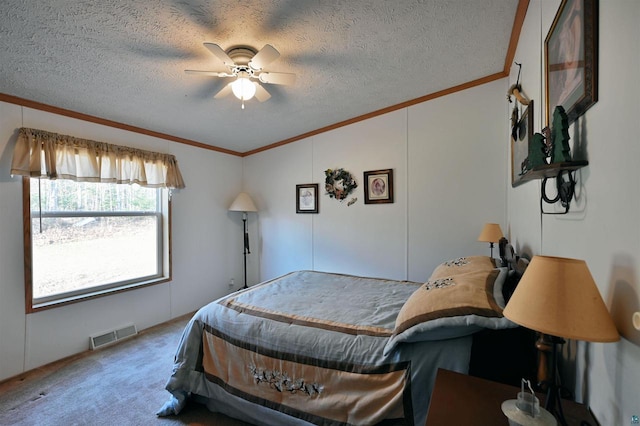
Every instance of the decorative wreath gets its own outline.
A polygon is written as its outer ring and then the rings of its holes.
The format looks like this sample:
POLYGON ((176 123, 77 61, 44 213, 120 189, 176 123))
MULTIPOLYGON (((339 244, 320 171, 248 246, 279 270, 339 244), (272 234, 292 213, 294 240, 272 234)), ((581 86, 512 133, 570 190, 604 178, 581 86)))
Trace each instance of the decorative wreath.
POLYGON ((325 172, 326 179, 325 180, 325 186, 326 192, 331 198, 335 198, 340 201, 344 200, 358 185, 352 175, 347 171, 341 168, 333 170, 328 168, 325 172))

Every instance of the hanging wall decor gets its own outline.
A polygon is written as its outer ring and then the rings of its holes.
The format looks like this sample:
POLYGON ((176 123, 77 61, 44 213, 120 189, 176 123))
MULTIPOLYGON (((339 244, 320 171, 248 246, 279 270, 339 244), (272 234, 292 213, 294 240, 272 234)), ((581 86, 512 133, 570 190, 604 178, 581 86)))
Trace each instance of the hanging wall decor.
POLYGON ((318 213, 318 186, 317 182, 316 184, 300 184, 296 185, 296 213, 318 213))
POLYGON ((571 158, 569 142, 570 137, 569 132, 569 126, 568 117, 563 107, 561 106, 557 106, 554 110, 553 119, 551 139, 551 148, 548 153, 552 158, 551 161, 554 163, 567 162, 571 161, 571 158))
POLYGON ((516 127, 515 139, 513 131, 511 137, 511 153, 512 187, 515 187, 525 182, 522 177, 529 169, 527 162, 527 158, 529 154, 529 146, 533 143, 534 129, 534 117, 533 100, 531 100, 524 111, 516 127))
POLYGON ((393 191, 393 169, 383 169, 385 170, 368 171, 364 173, 364 180, 365 204, 392 203, 394 202, 393 191))
POLYGON ((341 168, 337 169, 329 169, 325 170, 325 189, 330 198, 334 198, 341 201, 347 198, 350 193, 358 187, 358 185, 351 173, 341 168))
POLYGON ((546 103, 547 125, 551 125, 552 115, 556 106, 562 106, 566 112, 569 125, 573 122, 598 100, 598 0, 563 0, 556 14, 553 24, 545 40, 546 86, 546 103))
POLYGON ((520 84, 520 76, 522 68, 522 64, 515 62, 519 69, 516 83, 509 88, 507 95, 507 99, 509 103, 513 102, 510 96, 514 96, 515 100, 514 108, 513 108, 511 116, 512 139, 517 140, 518 136, 518 131, 519 125, 521 121, 520 116, 520 110, 518 104, 519 103, 524 107, 529 106, 530 100, 526 97, 522 91, 522 87, 520 84))

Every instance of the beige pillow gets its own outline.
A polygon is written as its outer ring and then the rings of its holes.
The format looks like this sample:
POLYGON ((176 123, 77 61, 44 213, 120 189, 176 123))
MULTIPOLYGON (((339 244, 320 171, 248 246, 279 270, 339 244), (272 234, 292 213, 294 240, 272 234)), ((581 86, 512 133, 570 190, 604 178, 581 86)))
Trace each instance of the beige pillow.
POLYGON ((488 271, 496 268, 494 260, 488 256, 470 256, 466 257, 462 257, 445 262, 437 266, 434 270, 429 280, 433 280, 454 275, 463 274, 471 272, 488 271))
POLYGON ((493 285, 500 271, 493 268, 489 270, 471 272, 429 280, 414 292, 402 307, 396 320, 394 335, 397 335, 416 325, 443 318, 468 316, 473 315, 484 317, 502 317, 502 310, 495 300, 493 294, 493 285))

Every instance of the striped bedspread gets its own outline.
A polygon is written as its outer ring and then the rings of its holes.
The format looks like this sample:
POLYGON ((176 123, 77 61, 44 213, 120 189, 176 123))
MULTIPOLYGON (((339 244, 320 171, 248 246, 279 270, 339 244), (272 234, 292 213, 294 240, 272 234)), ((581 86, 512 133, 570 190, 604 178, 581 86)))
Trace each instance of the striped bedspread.
POLYGON ((383 350, 393 331, 398 311, 421 283, 378 279, 309 271, 298 271, 227 296, 209 304, 197 312, 187 326, 176 354, 174 371, 166 387, 180 401, 188 394, 212 409, 254 424, 282 425, 289 424, 356 425, 395 424, 424 425, 436 370, 440 368, 467 372, 472 337, 400 344, 391 353, 384 355, 383 350))

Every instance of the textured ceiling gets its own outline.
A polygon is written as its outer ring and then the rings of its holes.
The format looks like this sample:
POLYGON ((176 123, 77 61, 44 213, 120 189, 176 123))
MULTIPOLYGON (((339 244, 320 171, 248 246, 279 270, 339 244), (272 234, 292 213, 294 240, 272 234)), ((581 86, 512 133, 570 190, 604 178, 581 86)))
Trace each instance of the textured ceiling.
POLYGON ((503 71, 519 0, 315 0, 226 0, 216 1, 194 0, 54 0, 44 1, 2 0, 0 7, 0 93, 238 152, 245 152, 503 71), (224 70, 223 64, 203 46, 203 42, 218 43, 224 50, 235 45, 248 45, 258 49, 268 43, 280 51, 281 57, 267 66, 266 71, 296 73, 298 81, 292 86, 264 85, 273 97, 262 103, 252 98, 243 111, 236 97, 212 98, 229 80, 185 74, 184 69, 224 70))

